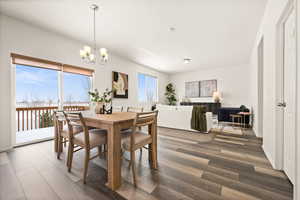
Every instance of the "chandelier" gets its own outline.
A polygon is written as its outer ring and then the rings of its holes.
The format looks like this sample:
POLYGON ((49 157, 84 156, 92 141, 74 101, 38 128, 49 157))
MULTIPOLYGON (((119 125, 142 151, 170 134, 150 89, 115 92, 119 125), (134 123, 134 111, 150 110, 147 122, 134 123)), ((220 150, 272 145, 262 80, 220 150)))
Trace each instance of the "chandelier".
POLYGON ((99 50, 97 49, 96 40, 96 11, 97 11, 99 7, 95 4, 92 4, 90 8, 93 10, 93 40, 94 46, 92 47, 85 45, 80 51, 80 56, 82 59, 83 60, 89 63, 96 63, 98 59, 100 62, 107 62, 108 60, 108 53, 106 48, 100 48, 99 50), (98 58, 98 54, 101 57, 99 58, 98 58))

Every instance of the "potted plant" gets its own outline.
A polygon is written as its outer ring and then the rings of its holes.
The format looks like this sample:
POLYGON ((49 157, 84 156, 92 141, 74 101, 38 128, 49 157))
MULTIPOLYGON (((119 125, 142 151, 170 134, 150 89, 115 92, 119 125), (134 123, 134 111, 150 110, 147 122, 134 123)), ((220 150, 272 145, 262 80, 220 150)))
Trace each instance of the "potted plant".
POLYGON ((167 101, 168 105, 176 105, 177 100, 175 90, 172 83, 170 83, 166 86, 166 90, 165 94, 167 101))
POLYGON ((97 114, 103 113, 103 109, 102 111, 103 107, 104 103, 103 104, 103 99, 100 95, 98 90, 96 88, 93 93, 92 91, 88 92, 88 94, 89 94, 91 98, 91 102, 92 102, 94 106, 95 112, 97 114))
POLYGON ((112 98, 111 93, 112 95, 112 90, 107 89, 102 93, 104 94, 100 94, 98 90, 96 89, 95 88, 94 92, 88 92, 91 98, 91 103, 92 101, 95 105, 95 113, 98 114, 110 114, 112 98), (107 108, 110 104, 110 109, 107 109, 107 108))

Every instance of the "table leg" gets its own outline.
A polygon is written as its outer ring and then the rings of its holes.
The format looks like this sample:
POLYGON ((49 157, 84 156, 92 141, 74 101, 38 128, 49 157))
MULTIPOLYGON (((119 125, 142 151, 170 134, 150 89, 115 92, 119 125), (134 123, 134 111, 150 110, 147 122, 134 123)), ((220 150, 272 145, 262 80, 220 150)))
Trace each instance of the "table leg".
POLYGON ((153 141, 151 145, 150 144, 149 159, 151 156, 151 166, 153 169, 157 169, 158 168, 157 155, 157 126, 155 122, 148 127, 152 127, 149 129, 151 136, 152 134, 153 140, 153 141))
MULTIPOLYGON (((149 144, 148 147, 148 158, 149 162, 151 165, 152 167, 152 159, 153 161, 152 156, 152 144, 149 144)), ((148 134, 150 134, 151 136, 152 132, 152 126, 150 125, 148 125, 148 134)))
POLYGON ((121 144, 120 125, 118 124, 113 124, 110 129, 109 129, 107 134, 108 146, 108 181, 107 185, 110 189, 115 190, 119 188, 121 184, 121 144))

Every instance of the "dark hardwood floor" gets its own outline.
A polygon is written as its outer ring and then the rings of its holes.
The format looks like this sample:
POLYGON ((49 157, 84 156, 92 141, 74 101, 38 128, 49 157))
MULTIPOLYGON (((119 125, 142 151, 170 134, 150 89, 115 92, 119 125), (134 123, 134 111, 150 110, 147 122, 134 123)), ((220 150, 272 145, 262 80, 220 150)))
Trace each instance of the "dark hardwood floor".
POLYGON ((53 200, 57 199, 64 200, 122 199, 155 200, 159 199, 174 200, 180 199, 211 200, 219 200, 223 199, 232 200, 250 200, 254 199, 279 200, 292 200, 293 188, 286 176, 282 172, 273 170, 269 162, 266 158, 261 147, 262 141, 254 136, 251 131, 228 131, 216 130, 209 134, 201 134, 164 128, 159 128, 159 152, 158 156, 159 164, 159 170, 155 171, 149 169, 147 152, 143 149, 143 155, 138 155, 137 164, 138 187, 134 188, 132 184, 132 174, 128 167, 127 154, 124 156, 122 172, 123 180, 122 188, 115 192, 110 191, 105 185, 106 180, 105 159, 97 159, 90 164, 86 186, 82 183, 83 160, 83 152, 75 153, 72 173, 68 173, 65 164, 65 151, 61 160, 57 160, 53 148, 53 141, 21 147, 7 153, 0 153, 0 200, 19 200, 23 199, 32 200, 53 200))

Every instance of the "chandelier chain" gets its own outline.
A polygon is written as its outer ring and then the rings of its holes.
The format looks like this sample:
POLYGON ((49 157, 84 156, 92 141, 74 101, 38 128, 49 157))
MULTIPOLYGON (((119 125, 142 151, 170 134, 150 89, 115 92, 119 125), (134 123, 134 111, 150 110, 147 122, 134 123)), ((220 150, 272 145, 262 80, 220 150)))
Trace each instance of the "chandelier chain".
POLYGON ((94 50, 96 50, 96 8, 93 8, 94 12, 94 17, 93 15, 94 19, 94 25, 93 23, 94 27, 94 50))

